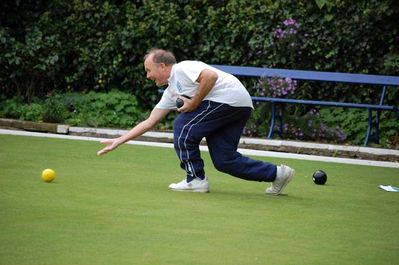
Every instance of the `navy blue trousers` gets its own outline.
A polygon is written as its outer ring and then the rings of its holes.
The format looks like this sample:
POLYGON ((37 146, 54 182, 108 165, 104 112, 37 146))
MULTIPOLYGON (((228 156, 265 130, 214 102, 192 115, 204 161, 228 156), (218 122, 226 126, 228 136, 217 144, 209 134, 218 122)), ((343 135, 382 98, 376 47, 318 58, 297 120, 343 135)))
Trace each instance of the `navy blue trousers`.
POLYGON ((251 115, 252 109, 248 107, 232 107, 226 104, 205 100, 194 112, 182 113, 177 116, 174 122, 174 146, 177 154, 181 162, 181 168, 185 170, 187 174, 187 180, 190 181, 197 177, 201 179, 205 177, 204 167, 204 163, 201 157, 199 147, 200 141, 205 137, 213 164, 217 170, 245 180, 267 182, 273 182, 276 176, 276 165, 269 163, 255 160, 241 155, 237 150, 240 138, 246 123, 251 115))

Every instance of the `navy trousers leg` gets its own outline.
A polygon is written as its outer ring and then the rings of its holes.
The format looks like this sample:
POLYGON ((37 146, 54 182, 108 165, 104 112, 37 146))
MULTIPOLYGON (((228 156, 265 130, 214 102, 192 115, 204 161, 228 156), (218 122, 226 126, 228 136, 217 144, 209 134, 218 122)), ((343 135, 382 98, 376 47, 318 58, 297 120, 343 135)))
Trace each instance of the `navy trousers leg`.
POLYGON ((195 177, 202 178, 205 176, 203 160, 201 158, 199 148, 200 141, 205 137, 213 163, 218 170, 242 179, 254 181, 264 181, 269 182, 274 181, 276 174, 276 166, 270 163, 255 160, 241 155, 237 150, 240 137, 244 127, 251 114, 251 108, 245 107, 232 107, 228 105, 205 100, 194 112, 179 114, 174 123, 174 143, 176 152, 181 162, 181 166, 187 173, 187 180, 189 181, 195 177))

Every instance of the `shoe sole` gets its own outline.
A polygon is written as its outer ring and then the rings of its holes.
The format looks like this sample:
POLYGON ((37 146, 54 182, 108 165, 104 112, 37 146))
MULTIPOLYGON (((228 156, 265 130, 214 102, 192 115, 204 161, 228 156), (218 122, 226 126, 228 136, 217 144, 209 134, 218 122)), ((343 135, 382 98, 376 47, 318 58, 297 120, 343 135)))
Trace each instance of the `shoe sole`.
POLYGON ((284 183, 279 191, 275 193, 272 192, 270 193, 266 191, 266 194, 271 195, 277 196, 280 195, 284 188, 290 183, 293 178, 295 174, 295 170, 293 169, 291 169, 291 173, 288 177, 287 179, 284 183))
POLYGON ((208 193, 209 191, 209 189, 178 189, 168 188, 172 191, 185 192, 193 192, 204 193, 208 193))

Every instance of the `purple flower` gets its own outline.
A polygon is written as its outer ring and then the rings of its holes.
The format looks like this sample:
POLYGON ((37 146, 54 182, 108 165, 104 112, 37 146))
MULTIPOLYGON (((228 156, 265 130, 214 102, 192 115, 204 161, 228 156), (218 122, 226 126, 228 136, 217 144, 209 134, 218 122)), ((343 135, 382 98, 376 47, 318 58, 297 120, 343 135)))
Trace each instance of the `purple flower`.
POLYGON ((294 19, 290 18, 283 21, 283 23, 284 25, 289 26, 287 25, 292 25, 296 24, 296 21, 294 19))
POLYGON ((261 96, 265 96, 280 97, 294 94, 297 87, 297 81, 291 79, 291 78, 269 77, 261 77, 261 78, 258 82, 258 95, 261 96))
MULTIPOLYGON (((282 27, 278 26, 276 28, 274 31, 273 35, 278 39, 281 40, 286 39, 297 34, 300 27, 299 23, 295 20, 291 18, 290 18, 283 21, 283 25, 282 27)), ((295 46, 294 42, 293 44, 292 42, 291 46, 295 46)))

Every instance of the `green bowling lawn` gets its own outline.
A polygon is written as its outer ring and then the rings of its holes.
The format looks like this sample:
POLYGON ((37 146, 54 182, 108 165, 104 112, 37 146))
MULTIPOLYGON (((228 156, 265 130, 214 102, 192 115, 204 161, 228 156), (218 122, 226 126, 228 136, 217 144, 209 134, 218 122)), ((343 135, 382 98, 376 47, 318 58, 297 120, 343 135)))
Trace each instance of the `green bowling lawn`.
POLYGON ((285 189, 288 195, 275 197, 263 194, 268 183, 247 182, 216 171, 212 166, 208 153, 203 153, 207 174, 210 180, 211 192, 207 194, 182 193, 169 191, 167 187, 169 183, 182 180, 184 174, 172 149, 164 148, 126 145, 103 157, 98 157, 94 154, 103 146, 96 142, 17 136, 0 135, 0 265, 55 265, 194 264, 220 265, 257 264, 396 264, 399 260, 399 194, 382 191, 376 186, 383 184, 399 186, 399 169, 259 157, 274 163, 285 163, 296 169, 297 173, 292 183, 285 189), (324 169, 328 175, 328 183, 322 187, 312 183, 311 173, 317 169, 324 169), (54 182, 46 183, 40 180, 41 171, 46 168, 52 168, 58 173, 54 182))

